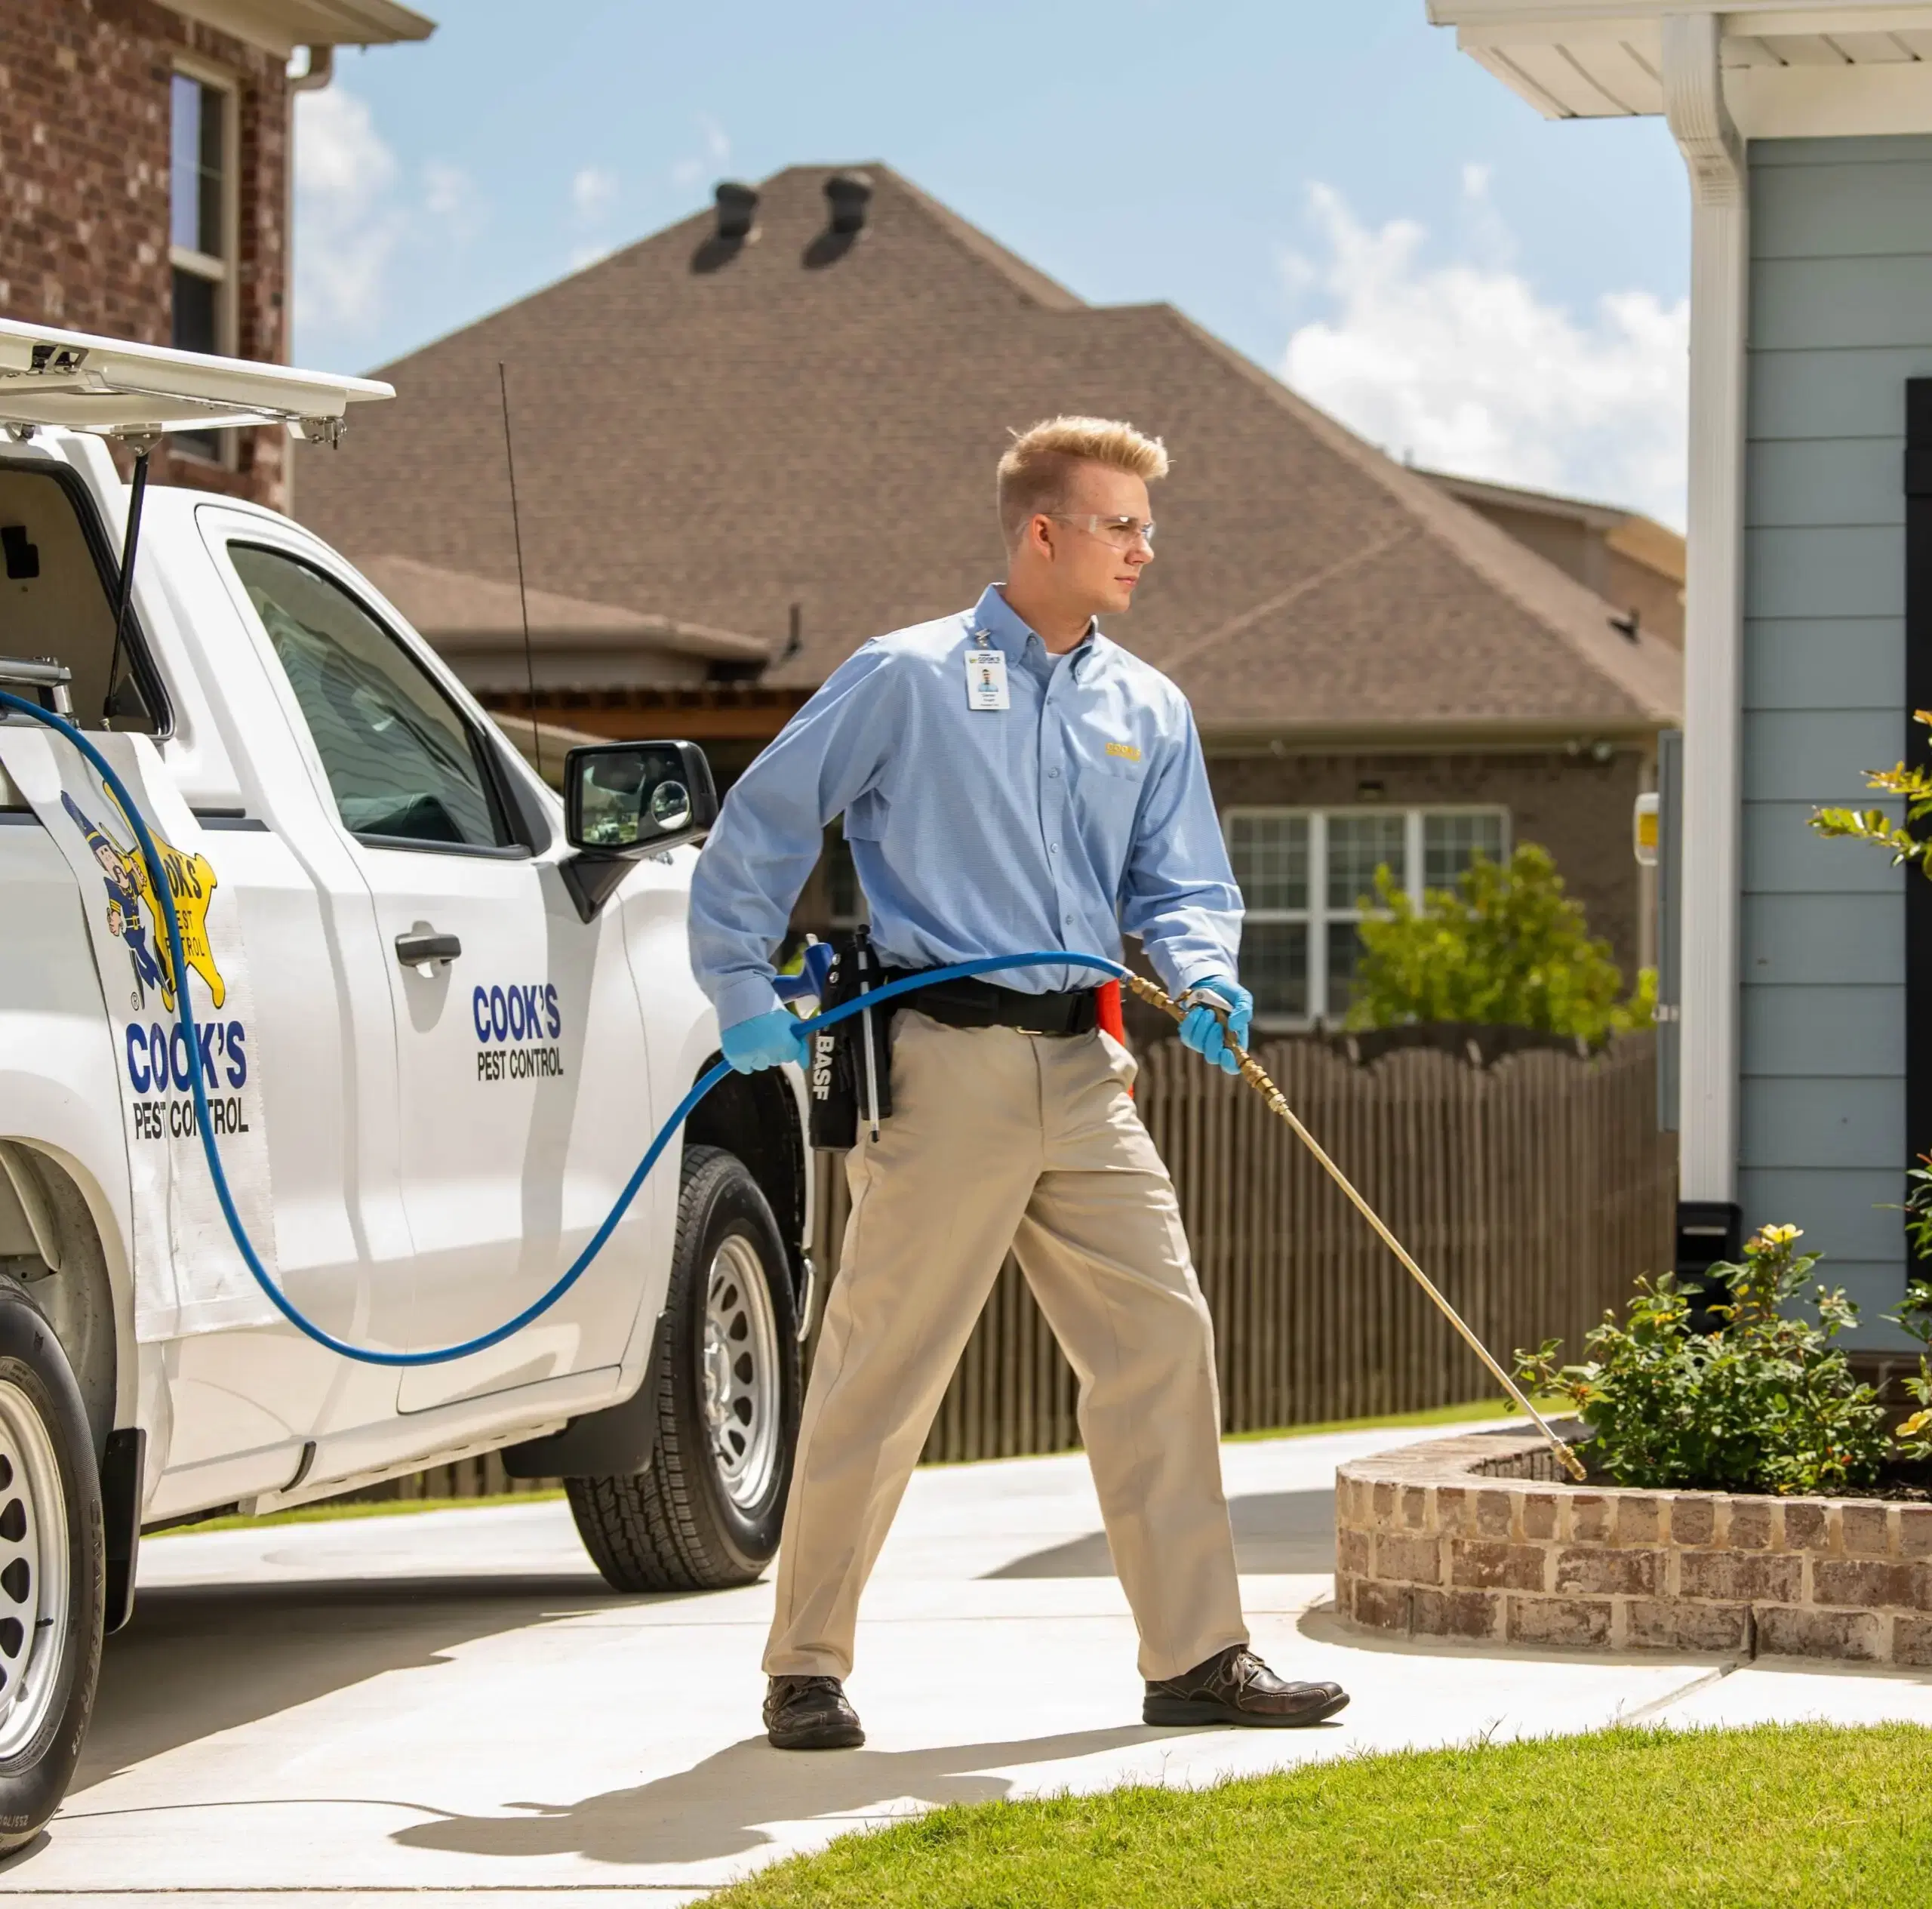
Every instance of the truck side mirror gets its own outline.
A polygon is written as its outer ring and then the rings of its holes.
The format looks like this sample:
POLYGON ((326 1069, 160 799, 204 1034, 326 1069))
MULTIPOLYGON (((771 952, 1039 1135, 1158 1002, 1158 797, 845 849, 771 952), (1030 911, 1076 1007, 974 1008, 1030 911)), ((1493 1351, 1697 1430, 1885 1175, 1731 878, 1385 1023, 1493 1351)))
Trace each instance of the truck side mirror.
POLYGON ((631 861, 700 839, 716 821, 719 804, 709 765, 701 748, 687 741, 607 743, 572 749, 565 757, 564 781, 567 839, 577 853, 562 864, 562 873, 584 920, 591 920, 618 885, 631 861))

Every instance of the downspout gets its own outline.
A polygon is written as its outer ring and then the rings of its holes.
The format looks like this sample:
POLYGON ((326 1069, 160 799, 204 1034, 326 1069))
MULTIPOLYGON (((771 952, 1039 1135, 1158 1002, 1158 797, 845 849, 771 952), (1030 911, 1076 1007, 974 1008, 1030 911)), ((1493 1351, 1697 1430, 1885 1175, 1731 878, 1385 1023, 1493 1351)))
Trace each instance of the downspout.
MULTIPOLYGON (((283 362, 291 362, 295 292, 294 252, 295 214, 295 114, 297 95, 327 88, 334 77, 336 48, 332 45, 309 46, 306 69, 288 80, 288 117, 285 165, 285 216, 283 229, 283 362)), ((284 450, 285 476, 283 507, 285 515, 294 516, 296 445, 293 436, 288 437, 284 450)))
POLYGON ((1749 235, 1747 149, 1724 101, 1719 16, 1703 12, 1666 15, 1662 22, 1666 118, 1686 162, 1693 196, 1682 849, 1680 1202, 1728 1207, 1735 1229, 1739 1143, 1739 1061, 1741 672, 1749 235))

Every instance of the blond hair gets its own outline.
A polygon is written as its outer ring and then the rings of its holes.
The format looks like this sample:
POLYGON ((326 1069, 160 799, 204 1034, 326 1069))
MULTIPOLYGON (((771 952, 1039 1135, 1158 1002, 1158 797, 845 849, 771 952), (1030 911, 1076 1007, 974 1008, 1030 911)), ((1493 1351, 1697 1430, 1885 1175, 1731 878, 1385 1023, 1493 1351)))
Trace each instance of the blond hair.
POLYGON ((1069 497, 1074 471, 1081 463, 1096 463, 1152 482, 1167 475, 1169 459, 1161 440, 1149 437, 1126 422, 1083 416, 1061 416, 1038 422, 1019 434, 1000 460, 997 475, 998 509, 1003 534, 1009 550, 1017 545, 1032 516, 1062 509, 1069 497))

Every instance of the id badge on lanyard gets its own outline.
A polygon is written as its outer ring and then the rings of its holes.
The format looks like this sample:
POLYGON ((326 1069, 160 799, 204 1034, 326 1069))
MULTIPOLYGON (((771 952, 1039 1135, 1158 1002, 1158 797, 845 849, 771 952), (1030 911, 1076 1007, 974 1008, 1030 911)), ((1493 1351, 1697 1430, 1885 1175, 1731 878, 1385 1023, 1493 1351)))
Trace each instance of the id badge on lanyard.
POLYGON ((969 649, 964 653, 968 709, 973 711, 1005 711, 1010 707, 1006 660, 1002 652, 995 646, 969 649))

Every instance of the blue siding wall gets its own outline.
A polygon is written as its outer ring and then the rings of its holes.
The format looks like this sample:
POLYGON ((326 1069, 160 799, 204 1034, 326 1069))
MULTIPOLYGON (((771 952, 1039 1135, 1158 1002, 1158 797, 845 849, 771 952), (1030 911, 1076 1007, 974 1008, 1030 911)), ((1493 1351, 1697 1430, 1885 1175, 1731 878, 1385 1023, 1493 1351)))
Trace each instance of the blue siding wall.
POLYGON ((1879 1319, 1903 1290, 1906 1260, 1899 1214, 1904 1160, 1903 880, 1879 853, 1814 837, 1804 824, 1814 804, 1866 802, 1862 771, 1900 759, 1904 720, 1903 463, 1905 380, 1932 373, 1932 138, 1766 141, 1753 144, 1743 785, 1741 1199, 1746 1224, 1793 1221, 1865 1310, 1864 1341, 1899 1340, 1879 1319))

